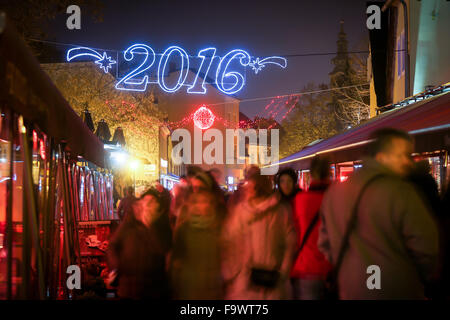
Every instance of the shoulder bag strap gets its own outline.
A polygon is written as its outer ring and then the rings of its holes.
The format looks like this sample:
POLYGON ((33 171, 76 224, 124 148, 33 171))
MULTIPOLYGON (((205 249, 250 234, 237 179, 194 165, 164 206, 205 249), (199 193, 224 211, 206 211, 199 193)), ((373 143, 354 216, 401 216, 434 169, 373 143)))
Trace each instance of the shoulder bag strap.
POLYGON ((317 223, 319 220, 319 213, 320 211, 318 210, 310 223, 304 235, 301 243, 297 251, 296 258, 299 255, 306 243, 306 242, 310 235, 314 227, 317 223))
POLYGON ((348 246, 349 240, 350 235, 354 228, 356 224, 358 210, 359 204, 364 193, 368 186, 373 182, 379 178, 383 177, 383 174, 378 174, 369 179, 362 188, 358 196, 352 211, 344 236, 339 252, 338 257, 334 266, 332 273, 334 279, 336 279, 340 269, 345 252, 348 246))

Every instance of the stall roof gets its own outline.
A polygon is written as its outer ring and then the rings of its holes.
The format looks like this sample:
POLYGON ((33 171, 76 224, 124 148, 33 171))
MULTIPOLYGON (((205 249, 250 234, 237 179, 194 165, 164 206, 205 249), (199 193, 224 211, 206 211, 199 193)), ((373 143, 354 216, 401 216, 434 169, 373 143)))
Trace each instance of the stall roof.
POLYGON ((45 133, 55 139, 57 143, 65 142, 67 150, 74 156, 79 156, 104 168, 104 151, 103 144, 89 129, 66 101, 47 75, 41 68, 38 62, 4 13, 0 12, 0 99, 16 112, 22 115, 25 121, 35 124, 45 133))
POLYGON ((309 165, 311 158, 318 154, 326 154, 332 158, 331 160, 336 163, 345 161, 360 160, 363 150, 363 146, 369 142, 370 136, 375 130, 387 127, 391 127, 401 129, 407 131, 415 137, 417 152, 430 152, 449 148, 450 116, 450 92, 445 92, 431 98, 417 102, 408 106, 383 113, 352 129, 307 147, 296 153, 282 159, 277 163, 281 166, 291 166, 297 169, 306 169, 309 165))

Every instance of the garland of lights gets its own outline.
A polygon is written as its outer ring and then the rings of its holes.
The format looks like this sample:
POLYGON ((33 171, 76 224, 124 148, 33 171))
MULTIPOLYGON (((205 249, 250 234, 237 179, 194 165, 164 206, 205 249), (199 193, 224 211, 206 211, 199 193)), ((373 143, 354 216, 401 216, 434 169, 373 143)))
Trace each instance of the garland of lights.
MULTIPOLYGON (((268 111, 267 118, 258 118, 254 120, 241 120, 236 123, 222 118, 216 115, 207 107, 203 105, 196 110, 179 121, 163 121, 152 118, 144 114, 138 115, 140 120, 148 127, 158 126, 163 125, 168 127, 173 130, 174 129, 186 127, 188 123, 192 121, 197 128, 204 130, 211 128, 214 122, 218 121, 228 128, 238 128, 245 129, 259 127, 261 121, 273 120, 280 112, 284 107, 288 110, 281 116, 281 120, 285 119, 297 104, 300 98, 299 96, 289 95, 291 96, 279 96, 271 100, 271 102, 264 107, 265 111, 268 111)), ((127 114, 131 113, 134 121, 138 112, 137 104, 127 102, 122 100, 120 104, 109 101, 104 102, 108 106, 115 121, 123 121, 127 114), (119 110, 113 109, 111 105, 119 106, 119 110)), ((143 134, 137 132, 135 128, 126 128, 132 131, 133 134, 144 138, 143 134)), ((267 129, 273 128, 276 124, 274 121, 267 129)))

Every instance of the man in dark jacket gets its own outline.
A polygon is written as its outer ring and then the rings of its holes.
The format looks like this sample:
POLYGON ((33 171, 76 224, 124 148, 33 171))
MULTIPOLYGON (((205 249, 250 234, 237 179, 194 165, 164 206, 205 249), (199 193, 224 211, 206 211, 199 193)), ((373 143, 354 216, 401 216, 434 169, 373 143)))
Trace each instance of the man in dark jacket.
POLYGON ((363 188, 373 177, 379 176, 368 184, 360 199, 358 206, 355 225, 352 229, 337 278, 340 299, 424 299, 424 286, 435 274, 438 263, 438 230, 432 216, 412 185, 401 178, 407 175, 412 164, 411 155, 413 151, 412 139, 407 133, 393 129, 383 129, 376 132, 369 147, 369 158, 364 161, 363 168, 355 173, 345 182, 332 185, 325 194, 321 210, 322 220, 319 238, 319 248, 333 265, 335 265, 346 229, 347 230, 352 210, 363 188))
POLYGON ((125 194, 124 198, 122 198, 117 209, 117 213, 120 220, 121 221, 123 221, 127 212, 131 211, 132 206, 135 201, 137 200, 134 194, 134 188, 132 187, 128 187, 123 189, 125 194))

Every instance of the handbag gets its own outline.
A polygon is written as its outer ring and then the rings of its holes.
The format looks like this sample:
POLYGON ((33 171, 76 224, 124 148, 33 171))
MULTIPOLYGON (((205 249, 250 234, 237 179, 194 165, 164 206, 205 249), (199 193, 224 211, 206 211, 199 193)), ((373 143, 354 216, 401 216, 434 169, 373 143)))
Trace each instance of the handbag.
POLYGON ((350 235, 356 225, 357 216, 359 204, 364 193, 368 186, 373 182, 379 178, 383 177, 383 174, 379 174, 370 178, 363 186, 358 196, 354 206, 348 223, 344 235, 340 248, 338 252, 338 257, 334 266, 327 276, 326 281, 326 291, 325 298, 328 300, 338 300, 339 298, 338 275, 343 259, 345 251, 348 247, 350 235))
POLYGON ((252 267, 250 276, 251 282, 253 285, 271 289, 275 288, 277 286, 280 276, 280 274, 278 270, 269 270, 258 268, 253 268, 252 267))

